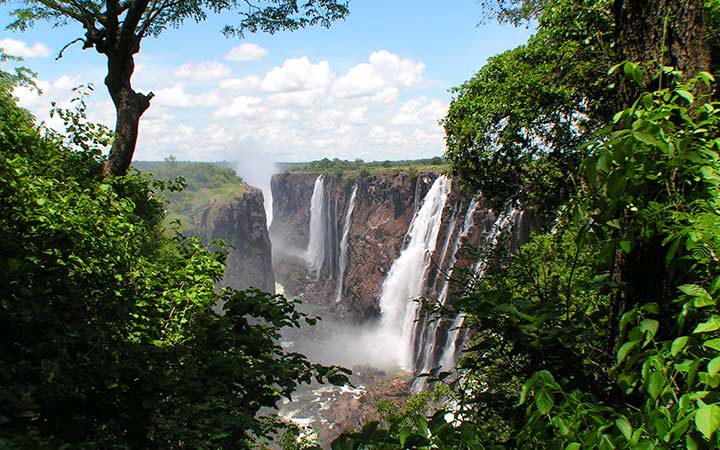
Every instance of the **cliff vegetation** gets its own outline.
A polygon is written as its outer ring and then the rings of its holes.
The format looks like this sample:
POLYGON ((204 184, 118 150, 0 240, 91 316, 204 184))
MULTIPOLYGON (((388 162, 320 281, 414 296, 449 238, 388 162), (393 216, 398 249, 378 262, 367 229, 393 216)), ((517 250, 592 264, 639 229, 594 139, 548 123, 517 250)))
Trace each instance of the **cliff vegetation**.
POLYGON ((217 163, 177 161, 171 156, 162 161, 137 161, 132 163, 132 168, 151 175, 155 179, 164 182, 159 193, 168 200, 168 211, 165 223, 168 225, 173 222, 178 222, 180 231, 190 231, 194 226, 191 216, 200 209, 216 203, 225 203, 248 191, 248 187, 233 169, 221 162, 217 163))

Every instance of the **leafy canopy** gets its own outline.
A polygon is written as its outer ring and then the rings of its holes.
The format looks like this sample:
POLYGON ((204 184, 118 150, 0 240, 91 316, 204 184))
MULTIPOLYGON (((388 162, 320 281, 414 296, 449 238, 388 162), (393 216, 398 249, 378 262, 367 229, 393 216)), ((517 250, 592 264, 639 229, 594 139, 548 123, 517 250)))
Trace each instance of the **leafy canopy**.
POLYGON ((14 105, 9 84, 0 82, 0 207, 4 211, 0 218, 0 447, 10 449, 97 449, 248 448, 256 436, 267 436, 279 427, 274 419, 259 417, 260 408, 272 409, 281 398, 288 397, 299 383, 346 379, 339 369, 312 364, 303 355, 285 352, 279 344, 280 329, 315 320, 295 310, 297 302, 254 290, 242 292, 215 288, 223 273, 223 252, 211 253, 195 239, 165 236, 162 226, 164 200, 155 194, 156 183, 142 175, 102 178, 101 132, 84 121, 84 109, 60 112, 72 130, 63 135, 40 131, 28 112, 14 105), (215 315, 211 308, 218 303, 224 304, 224 316, 215 315), (66 147, 65 142, 75 143, 75 150, 66 147))

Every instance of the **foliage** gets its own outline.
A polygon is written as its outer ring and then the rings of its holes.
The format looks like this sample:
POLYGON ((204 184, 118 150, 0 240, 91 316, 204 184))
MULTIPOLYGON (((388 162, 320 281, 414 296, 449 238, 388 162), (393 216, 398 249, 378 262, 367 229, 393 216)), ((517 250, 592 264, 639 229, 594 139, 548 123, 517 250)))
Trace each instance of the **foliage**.
POLYGON ((446 156, 455 172, 472 191, 482 191, 494 209, 502 209, 508 201, 518 201, 536 214, 552 218, 555 212, 578 187, 579 179, 576 175, 584 154, 577 149, 611 118, 613 104, 606 70, 614 61, 612 46, 613 24, 609 1, 569 1, 546 1, 539 18, 538 31, 525 45, 493 57, 472 79, 452 91, 455 95, 443 123, 446 133, 446 156))
POLYGON ((28 113, 14 105, 8 85, 1 85, 0 92, 0 222, 0 447, 11 449, 104 448, 162 449, 181 448, 213 449, 247 448, 254 436, 267 435, 277 428, 276 421, 257 417, 260 408, 273 408, 279 399, 289 396, 298 384, 318 380, 344 381, 343 371, 309 363, 301 354, 285 353, 278 343, 279 329, 314 320, 295 310, 296 302, 258 291, 216 291, 215 282, 223 275, 223 253, 209 253, 197 240, 162 236, 163 200, 154 194, 150 180, 141 174, 103 179, 100 153, 96 130, 83 122, 84 110, 60 113, 73 131, 67 135, 41 134, 28 113), (224 316, 215 315, 210 308, 217 303, 224 304, 224 316), (65 148, 65 141, 76 143, 81 150, 65 148))
POLYGON ((554 380, 550 372, 530 377, 523 390, 534 397, 536 403, 528 405, 529 418, 518 438, 532 447, 544 441, 548 447, 649 448, 684 445, 688 448, 718 447, 720 419, 717 331, 720 327, 717 314, 720 283, 717 254, 720 250, 718 205, 720 178, 717 133, 720 122, 718 103, 704 102, 698 84, 709 84, 713 77, 703 72, 698 79, 656 92, 643 95, 633 106, 616 117, 620 128, 594 147, 586 166, 588 189, 582 209, 590 208, 593 233, 602 247, 601 255, 619 250, 629 255, 639 246, 657 239, 662 240, 665 266, 664 287, 670 296, 629 305, 620 322, 624 339, 610 374, 621 394, 611 402, 600 398, 596 389, 569 389, 554 380), (625 226, 618 230, 617 217, 625 218, 625 226))
POLYGON ((211 204, 224 202, 233 199, 247 190, 247 186, 232 168, 226 166, 223 162, 215 163, 176 161, 173 156, 163 161, 135 161, 132 167, 141 172, 149 174, 156 180, 161 182, 158 191, 168 200, 166 224, 176 221, 180 223, 179 231, 184 231, 192 227, 192 217, 195 212, 211 204))
POLYGON ((352 161, 341 160, 337 158, 332 159, 324 158, 322 160, 300 163, 278 163, 279 170, 290 172, 309 172, 331 174, 341 174, 368 175, 372 173, 401 172, 424 170, 444 171, 446 168, 446 161, 441 157, 412 160, 384 161, 374 161, 366 162, 360 159, 352 161))
MULTIPOLYGON (((551 233, 537 234, 517 252, 490 269, 475 292, 453 305, 467 314, 466 324, 476 333, 461 364, 453 420, 436 425, 453 431, 438 433, 420 428, 423 440, 406 448, 469 448, 630 449, 720 447, 720 265, 720 140, 720 104, 708 99, 714 77, 704 72, 696 78, 640 97, 631 108, 615 115, 616 126, 584 147, 588 157, 582 168, 583 186, 565 207, 551 233), (626 300, 619 317, 620 345, 608 339, 614 321, 611 300, 620 291, 626 300), (611 275, 619 252, 633 263, 621 285, 611 275), (660 279, 642 277, 647 269, 660 270, 660 279)), ((402 434, 374 427, 342 437, 337 448, 399 448, 387 444, 402 434)), ((638 66, 627 63, 623 70, 642 81, 638 66)), ((413 420, 413 415, 403 414, 398 421, 413 420)), ((425 419, 432 422, 445 410, 425 419)), ((401 435, 413 435, 414 428, 401 435)))

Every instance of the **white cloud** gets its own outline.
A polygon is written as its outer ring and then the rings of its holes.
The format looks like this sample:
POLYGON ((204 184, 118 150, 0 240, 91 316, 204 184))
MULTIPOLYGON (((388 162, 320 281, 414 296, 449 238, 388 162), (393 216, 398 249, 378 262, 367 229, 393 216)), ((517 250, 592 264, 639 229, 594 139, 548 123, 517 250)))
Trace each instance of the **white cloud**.
POLYGON ((250 119, 256 118, 258 111, 257 106, 262 103, 262 99, 258 97, 245 96, 241 96, 232 100, 230 104, 220 108, 214 113, 213 117, 218 118, 238 117, 250 119))
POLYGON ((188 108, 211 107, 216 106, 220 104, 220 100, 215 93, 206 93, 194 94, 186 92, 183 84, 179 83, 169 87, 155 91, 155 98, 153 101, 153 106, 175 108, 188 108))
POLYGON ((37 42, 30 46, 24 41, 16 40, 9 38, 4 39, 0 39, 0 48, 4 50, 8 54, 21 57, 45 57, 49 55, 49 49, 44 44, 37 42))
POLYGON ((220 81, 219 88, 224 91, 241 92, 254 91, 260 89, 263 80, 258 76, 249 76, 241 78, 231 78, 220 81))
POLYGON ((331 77, 329 65, 327 61, 322 61, 313 65, 307 57, 294 59, 289 59, 284 62, 282 66, 276 67, 267 73, 262 83, 262 87, 264 91, 273 93, 294 92, 308 90, 323 89, 329 84, 331 77))
POLYGON ((407 89, 420 83, 423 79, 423 72, 425 68, 425 64, 421 62, 417 63, 409 59, 402 59, 396 55, 383 50, 372 53, 369 58, 369 63, 363 63, 351 68, 346 74, 335 81, 332 87, 333 94, 340 98, 365 97, 379 96, 377 100, 384 101, 396 98, 397 92, 401 89, 407 89))
POLYGON ((324 89, 315 89, 313 90, 306 90, 294 92, 286 92, 273 94, 268 97, 268 100, 271 104, 284 107, 289 106, 293 106, 303 108, 309 108, 326 95, 324 89))
POLYGON ((233 48, 225 55, 225 59, 229 61, 238 61, 247 62, 260 60, 267 54, 267 50, 258 45, 250 43, 244 43, 239 46, 233 48))
POLYGON ((399 111, 391 120, 391 124, 398 125, 416 125, 421 124, 436 125, 438 121, 444 117, 447 111, 447 105, 439 100, 432 100, 425 97, 420 97, 406 102, 401 106, 399 111))
POLYGON ((230 69, 223 64, 217 61, 206 61, 202 62, 185 64, 179 67, 175 72, 175 76, 181 78, 185 78, 196 81, 205 81, 229 77, 231 73, 230 69))

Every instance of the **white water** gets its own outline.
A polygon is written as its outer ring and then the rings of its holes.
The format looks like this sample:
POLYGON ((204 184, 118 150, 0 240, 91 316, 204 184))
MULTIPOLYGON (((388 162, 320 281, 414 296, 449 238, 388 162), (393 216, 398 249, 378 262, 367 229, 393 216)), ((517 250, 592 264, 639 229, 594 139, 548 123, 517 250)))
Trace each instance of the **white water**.
POLYGON ((313 192, 311 199, 309 236, 309 240, 305 258, 311 271, 315 273, 316 280, 319 276, 324 260, 325 250, 324 246, 325 240, 325 224, 323 218, 324 203, 325 198, 324 191, 324 178, 321 174, 315 181, 313 192))
MULTIPOLYGON (((450 252, 450 258, 448 264, 446 265, 449 269, 444 281, 442 289, 437 301, 444 306, 448 303, 451 281, 457 259, 457 253, 462 241, 469 233, 474 224, 474 214, 478 205, 477 200, 473 199, 468 206, 463 223, 462 229, 453 242, 450 252)), ((440 321, 436 320, 428 325, 429 329, 427 333, 430 339, 423 349, 418 350, 425 353, 420 360, 424 362, 421 373, 429 372, 433 367, 432 352, 436 349, 437 329, 440 321)), ((446 342, 441 355, 441 359, 446 361, 447 352, 451 351, 455 354, 455 349, 450 349, 446 342)), ((456 318, 448 332, 448 339, 450 339, 450 334, 457 333, 456 318)), ((441 370, 451 370, 454 366, 440 363, 441 370)), ((455 342, 454 336, 451 341, 455 342)))
MULTIPOLYGON (((461 312, 454 320, 448 331, 447 337, 440 362, 440 367, 444 370, 451 370, 457 364, 458 356, 458 346, 462 337, 461 331, 464 324, 465 315, 461 312)), ((498 245, 502 233, 506 232, 515 225, 521 216, 522 212, 516 209, 512 208, 496 219, 490 231, 484 238, 486 244, 492 248, 498 245)), ((482 257, 474 266, 475 280, 481 280, 484 276, 487 266, 487 261, 482 257)))
POLYGON ((340 247, 339 265, 339 269, 337 286, 336 303, 341 301, 344 275, 347 264, 347 256, 348 242, 351 224, 352 214, 354 209, 358 185, 355 185, 352 192, 349 202, 349 204, 345 219, 340 247))
POLYGON ((445 176, 440 176, 435 181, 423 200, 422 204, 412 221, 407 234, 408 242, 406 247, 395 261, 382 285, 381 292, 380 307, 382 316, 380 330, 385 351, 393 351, 397 353, 398 362, 403 369, 413 371, 413 360, 412 335, 417 314, 417 299, 421 296, 426 274, 436 243, 442 220, 442 215, 451 186, 450 180, 445 176))

